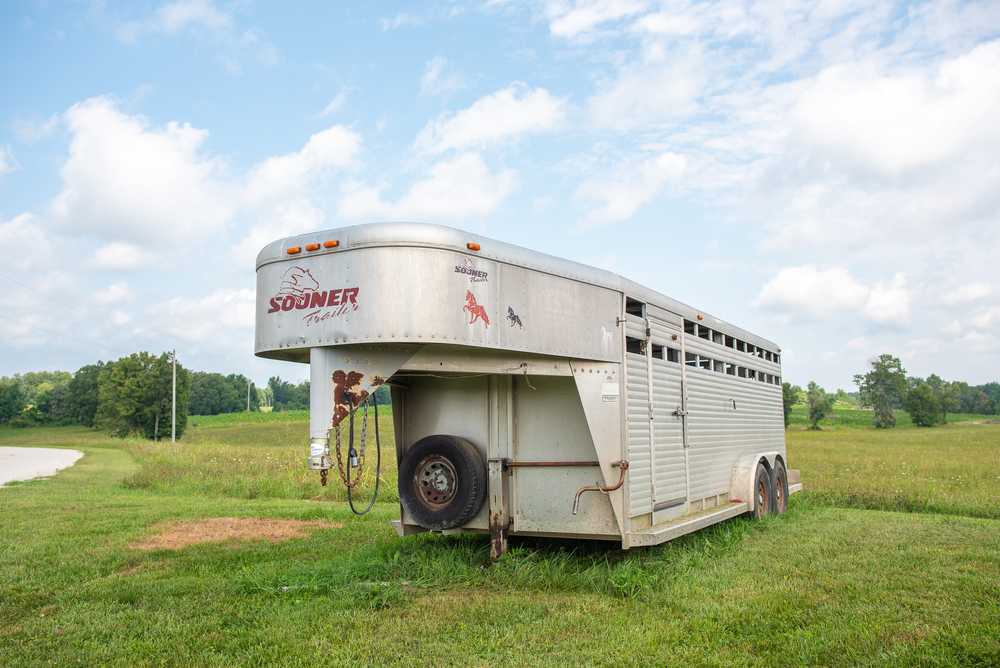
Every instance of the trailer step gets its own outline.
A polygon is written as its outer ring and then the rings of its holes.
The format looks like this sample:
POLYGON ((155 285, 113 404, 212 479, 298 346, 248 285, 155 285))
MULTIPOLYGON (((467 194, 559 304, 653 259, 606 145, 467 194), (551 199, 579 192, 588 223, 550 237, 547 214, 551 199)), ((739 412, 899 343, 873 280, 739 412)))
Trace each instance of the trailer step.
POLYGON ((749 506, 746 502, 733 502, 724 506, 712 508, 640 531, 630 533, 628 543, 630 547, 648 546, 662 543, 750 511, 749 506))

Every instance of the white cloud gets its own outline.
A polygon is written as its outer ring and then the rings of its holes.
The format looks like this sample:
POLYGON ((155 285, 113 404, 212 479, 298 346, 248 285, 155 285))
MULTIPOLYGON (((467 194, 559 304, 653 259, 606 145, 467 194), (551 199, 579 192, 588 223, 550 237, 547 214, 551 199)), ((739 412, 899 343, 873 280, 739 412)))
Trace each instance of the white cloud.
POLYGON ((217 52, 216 58, 230 72, 238 75, 242 70, 242 61, 249 55, 265 66, 274 66, 280 59, 278 50, 260 31, 253 28, 239 28, 231 9, 240 9, 240 3, 235 3, 224 9, 212 0, 175 0, 164 4, 142 19, 124 22, 117 25, 116 34, 120 41, 132 44, 149 35, 175 36, 182 34, 189 34, 213 46, 217 52))
POLYGON ((42 121, 23 120, 18 120, 13 123, 13 129, 16 136, 21 142, 29 144, 48 137, 55 131, 59 124, 61 119, 59 114, 54 114, 42 121))
POLYGON ((9 147, 4 146, 0 146, 0 176, 10 173, 17 170, 19 166, 14 156, 9 147))
POLYGON ((142 119, 122 113, 113 102, 105 98, 95 98, 73 106, 65 115, 71 135, 70 154, 62 169, 63 187, 52 203, 52 218, 66 234, 87 235, 105 242, 97 251, 91 264, 99 269, 134 270, 155 262, 158 257, 227 230, 237 216, 250 225, 236 248, 238 258, 252 257, 260 246, 274 238, 322 223, 324 215, 314 199, 315 190, 331 174, 354 165, 361 147, 361 137, 351 129, 336 124, 311 136, 300 150, 266 159, 253 167, 243 179, 230 176, 223 160, 204 151, 208 132, 171 121, 158 129, 142 119))
POLYGON ((121 327, 131 322, 131 316, 117 308, 110 313, 109 321, 112 326, 117 327, 121 327))
POLYGON ((136 244, 124 242, 112 242, 102 246, 96 250, 91 265, 96 268, 110 270, 134 270, 150 266, 156 261, 152 254, 136 244))
POLYGON ((102 305, 118 304, 131 301, 134 297, 134 293, 126 283, 120 282, 111 284, 106 288, 96 291, 93 298, 96 303, 102 305))
POLYGON ((639 208, 653 200, 669 183, 678 181, 686 173, 687 161, 684 156, 671 152, 666 152, 653 157, 620 165, 610 174, 603 174, 584 181, 576 190, 575 197, 578 201, 593 203, 594 207, 585 214, 582 220, 584 226, 625 221, 633 216, 639 208))
POLYGON ((864 306, 864 314, 872 321, 885 324, 900 324, 907 323, 910 318, 912 301, 912 295, 906 284, 905 276, 897 273, 890 282, 877 282, 871 288, 864 306))
POLYGON ((277 238, 322 228, 325 224, 326 214, 316 200, 316 191, 322 189, 332 175, 355 165, 362 146, 361 136, 345 126, 335 125, 311 136, 301 150, 267 159, 253 168, 248 177, 242 195, 243 210, 253 223, 234 249, 234 258, 243 263, 250 263, 262 246, 277 238))
MULTIPOLYGON (((182 341, 206 344, 210 347, 220 348, 232 345, 234 332, 249 331, 252 327, 255 299, 254 291, 249 289, 220 289, 201 297, 191 298, 177 297, 152 305, 147 312, 146 319, 152 329, 182 341)), ((247 355, 251 353, 249 340, 247 342, 247 355)))
POLYGON ((164 4, 144 20, 125 22, 118 27, 118 36, 122 41, 133 42, 144 34, 152 33, 173 34, 186 29, 198 28, 216 31, 230 28, 233 22, 230 14, 218 8, 212 0, 178 0, 164 4))
POLYGON ((1000 154, 1000 125, 991 120, 1000 117, 1000 39, 933 65, 888 71, 875 62, 830 67, 801 84, 785 120, 774 119, 774 125, 790 122, 789 131, 775 130, 786 137, 780 164, 775 163, 767 173, 769 193, 763 206, 775 220, 773 241, 778 246, 825 245, 832 242, 861 247, 884 242, 926 245, 928 238, 942 236, 946 228, 949 242, 959 228, 972 235, 986 231, 1000 206, 1000 171, 996 167, 996 155, 1000 154))
POLYGON ((71 133, 70 156, 62 168, 62 189, 52 204, 52 217, 69 231, 130 243, 151 240, 179 243, 201 238, 222 229, 232 213, 222 161, 205 155, 202 149, 208 132, 171 121, 163 128, 152 128, 142 119, 125 115, 108 98, 93 98, 70 108, 64 115, 71 133))
POLYGON ((699 110, 698 99, 703 90, 705 76, 701 52, 696 48, 674 54, 655 52, 646 55, 643 61, 622 66, 615 78, 602 84, 587 103, 587 114, 591 123, 597 127, 623 131, 644 127, 675 123, 699 110))
POLYGON ((353 184, 344 189, 338 204, 339 213, 349 219, 372 221, 377 219, 440 220, 457 220, 491 214, 516 186, 516 176, 513 171, 504 169, 493 173, 477 153, 464 153, 434 164, 426 177, 414 183, 401 198, 394 202, 383 199, 381 188, 360 184, 353 184))
POLYGON ((550 32, 555 36, 568 39, 584 37, 607 23, 617 21, 634 15, 644 10, 647 3, 634 0, 550 0, 545 9, 549 24, 550 32))
POLYGON ((8 220, 0 222, 0 255, 4 258, 2 269, 8 277, 32 277, 44 275, 51 270, 58 268, 53 266, 55 260, 51 240, 45 233, 36 217, 26 212, 8 220))
POLYGON ((897 177, 955 161, 969 152, 980 153, 979 145, 984 142, 994 145, 1000 138, 1000 124, 990 122, 1000 114, 1000 45, 999 41, 979 46, 968 53, 942 63, 937 68, 907 70, 897 73, 885 73, 874 63, 838 65, 827 68, 807 84, 792 110, 799 137, 807 138, 814 149, 829 157, 886 178, 897 177))
POLYGON ((0 254, 4 259, 0 269, 0 277, 5 287, 0 293, 0 310, 4 315, 0 320, 0 339, 7 345, 39 345, 65 335, 68 328, 80 308, 76 293, 79 282, 64 271, 67 263, 60 261, 52 240, 36 217, 26 213, 0 223, 0 254))
POLYGON ((445 95, 459 89, 462 85, 461 78, 456 74, 447 73, 448 62, 446 58, 437 56, 426 63, 420 82, 420 91, 423 96, 445 95))
POLYGON ((757 306, 791 315, 799 315, 822 319, 827 318, 838 312, 854 312, 876 323, 900 325, 909 321, 912 298, 903 275, 897 274, 890 282, 877 282, 869 286, 859 281, 844 267, 821 269, 811 265, 784 268, 764 285, 757 300, 757 306))
POLYGON ((978 301, 987 297, 993 294, 993 290, 991 286, 987 284, 978 282, 974 282, 957 286, 947 291, 940 300, 944 305, 952 305, 963 304, 978 301))
POLYGON ((995 306, 990 308, 980 311, 971 318, 971 324, 978 329, 1000 329, 1000 306, 995 306))
POLYGON ((516 83, 477 100, 469 107, 453 114, 442 116, 426 125, 417 136, 414 146, 417 151, 432 154, 437 154, 454 149, 478 148, 492 145, 523 135, 549 131, 557 127, 566 116, 566 103, 542 88, 531 89, 523 84, 516 83))
POLYGON ((390 31, 405 27, 420 26, 423 22, 420 18, 404 12, 401 12, 391 17, 384 17, 379 19, 379 26, 382 31, 390 31))
POLYGON ((311 136, 300 151, 269 158, 252 169, 246 189, 246 199, 254 203, 286 197, 290 194, 297 195, 308 189, 316 177, 331 170, 348 167, 354 163, 361 148, 361 137, 351 129, 340 125, 335 125, 311 136))
POLYGON ((327 117, 338 112, 343 108, 348 96, 348 91, 346 87, 342 87, 318 115, 321 118, 327 117))

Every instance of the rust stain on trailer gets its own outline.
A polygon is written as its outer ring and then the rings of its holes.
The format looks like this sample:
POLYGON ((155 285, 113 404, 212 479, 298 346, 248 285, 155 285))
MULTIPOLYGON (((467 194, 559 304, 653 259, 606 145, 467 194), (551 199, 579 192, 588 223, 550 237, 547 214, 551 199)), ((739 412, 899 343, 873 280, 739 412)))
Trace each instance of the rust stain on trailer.
POLYGON ((344 419, 368 397, 369 392, 361 387, 361 382, 364 376, 361 372, 353 371, 336 370, 332 375, 333 387, 333 400, 334 408, 330 427, 335 427, 344 419))

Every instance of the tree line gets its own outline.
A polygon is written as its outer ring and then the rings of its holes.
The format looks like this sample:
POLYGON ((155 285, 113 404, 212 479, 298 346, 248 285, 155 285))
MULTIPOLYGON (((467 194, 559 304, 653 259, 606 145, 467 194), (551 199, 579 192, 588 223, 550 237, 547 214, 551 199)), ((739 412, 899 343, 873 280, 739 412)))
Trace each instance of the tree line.
MULTIPOLYGON (((899 358, 889 354, 882 354, 871 361, 868 372, 854 375, 854 382, 858 389, 856 396, 859 406, 872 411, 872 423, 875 428, 891 428, 896 426, 895 411, 900 409, 906 412, 916 426, 927 427, 945 423, 949 413, 992 415, 1000 414, 1000 383, 993 382, 973 387, 963 381, 945 381, 934 373, 925 378, 908 376, 899 358)), ((838 397, 847 394, 840 390, 835 394, 827 392, 815 382, 810 382, 805 390, 787 382, 782 385, 785 423, 787 428, 792 406, 804 400, 807 408, 810 429, 819 429, 819 421, 829 415, 838 397)))
MULTIPOLYGON (((103 430, 118 436, 135 435, 157 440, 171 435, 172 353, 155 354, 138 352, 113 361, 85 365, 73 373, 62 371, 39 371, 0 378, 0 424, 21 427, 76 424, 103 430)), ((276 411, 308 409, 309 405, 309 382, 291 383, 276 376, 269 379, 266 387, 259 388, 245 375, 192 371, 177 363, 177 436, 182 435, 186 428, 188 415, 214 415, 266 408, 276 411)), ((388 388, 382 387, 374 396, 379 404, 389 404, 388 388)))

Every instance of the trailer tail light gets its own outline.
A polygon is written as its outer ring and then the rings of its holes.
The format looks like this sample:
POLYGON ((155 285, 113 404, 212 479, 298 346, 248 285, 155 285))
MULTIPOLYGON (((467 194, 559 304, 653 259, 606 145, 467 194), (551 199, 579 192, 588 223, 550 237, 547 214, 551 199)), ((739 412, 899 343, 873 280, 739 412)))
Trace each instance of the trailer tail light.
POLYGON ((321 245, 318 243, 310 243, 306 245, 306 250, 311 252, 320 249, 321 245))
POLYGON ((299 254, 301 251, 301 247, 297 246, 291 246, 286 250, 287 254, 292 255, 299 254))
POLYGON ((323 247, 328 249, 335 248, 339 246, 339 240, 328 240, 323 242, 323 247))
POLYGON ((475 242, 468 242, 467 244, 467 248, 472 251, 480 251, 481 247, 479 243, 475 242))

